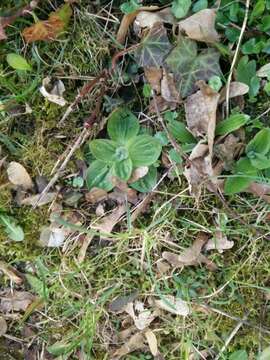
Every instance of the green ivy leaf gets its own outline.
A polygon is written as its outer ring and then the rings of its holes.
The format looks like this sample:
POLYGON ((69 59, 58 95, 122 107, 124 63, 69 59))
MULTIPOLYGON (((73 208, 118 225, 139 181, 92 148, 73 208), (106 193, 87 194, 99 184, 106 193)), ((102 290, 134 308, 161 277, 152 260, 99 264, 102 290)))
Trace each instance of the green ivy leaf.
POLYGON ((89 143, 90 149, 92 153, 95 158, 102 161, 106 163, 113 163, 116 159, 117 144, 114 141, 106 139, 95 139, 97 140, 93 140, 89 143))
POLYGON ((107 130, 109 135, 111 139, 121 144, 125 144, 128 140, 134 137, 138 134, 140 125, 138 120, 132 112, 126 108, 119 108, 112 112, 108 119, 108 123, 107 130))
POLYGON ((182 18, 186 16, 190 8, 191 4, 191 0, 173 0, 172 6, 171 10, 175 17, 178 19, 182 18))
POLYGON ((160 155, 162 147, 158 140, 148 135, 140 135, 130 141, 128 145, 129 153, 131 159, 134 167, 147 166, 151 165, 156 162, 160 155))
POLYGON ((0 214, 0 225, 1 223, 4 227, 4 230, 10 239, 17 242, 20 242, 24 240, 24 234, 23 230, 20 226, 16 225, 15 220, 11 217, 4 214, 0 214))
POLYGON ((152 166, 150 166, 147 174, 142 178, 135 182, 129 185, 132 187, 132 188, 140 192, 144 193, 152 191, 157 182, 157 171, 156 167, 152 166))
POLYGON ((246 153, 252 152, 255 153, 259 153, 263 155, 265 155, 269 152, 270 148, 270 128, 265 128, 261 130, 255 135, 255 136, 248 144, 246 147, 246 153))
POLYGON ((6 56, 6 59, 8 63, 13 69, 18 70, 24 71, 28 71, 32 70, 32 68, 31 66, 22 56, 15 53, 11 53, 6 56))
POLYGON ((111 168, 105 163, 101 161, 97 160, 95 160, 90 166, 87 171, 86 176, 86 183, 89 190, 90 190, 95 187, 103 189, 107 191, 108 191, 112 190, 114 186, 112 183, 110 178, 111 174, 111 168))
POLYGON ((165 56, 168 54, 172 47, 168 39, 167 32, 164 26, 157 22, 149 31, 147 35, 143 39, 134 54, 137 62, 139 66, 146 67, 160 67, 163 63, 165 56))
POLYGON ((175 139, 182 143, 187 143, 192 144, 197 142, 197 141, 194 137, 186 128, 185 124, 179 121, 175 120, 170 120, 167 125, 169 132, 172 134, 175 139))
POLYGON ((214 75, 220 76, 221 72, 219 64, 219 54, 216 50, 211 48, 204 50, 198 55, 197 43, 195 41, 182 37, 176 47, 171 52, 167 58, 166 63, 170 71, 174 73, 179 92, 183 98, 191 94, 197 89, 196 82, 199 80, 203 80, 207 81, 214 75))
POLYGON ((114 169, 114 174, 120 179, 124 181, 126 181, 130 178, 132 171, 133 167, 132 162, 130 158, 128 158, 126 159, 115 163, 114 166, 113 171, 114 169))
POLYGON ((215 131, 216 136, 217 135, 226 135, 238 129, 247 123, 247 122, 250 118, 248 115, 244 114, 233 114, 226 119, 217 123, 215 131))

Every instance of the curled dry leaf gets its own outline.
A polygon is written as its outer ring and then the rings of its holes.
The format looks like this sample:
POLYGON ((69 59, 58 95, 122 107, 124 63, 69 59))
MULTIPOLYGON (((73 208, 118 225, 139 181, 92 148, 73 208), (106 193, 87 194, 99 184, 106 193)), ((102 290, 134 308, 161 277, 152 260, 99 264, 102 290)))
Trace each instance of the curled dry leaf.
POLYGON ((46 247, 60 247, 63 243, 66 237, 70 232, 68 229, 66 229, 59 227, 53 226, 49 226, 51 227, 43 227, 41 231, 40 236, 39 242, 41 246, 46 247))
POLYGON ((179 22, 179 29, 185 32, 189 38, 198 41, 209 43, 214 43, 219 41, 219 36, 215 28, 216 13, 216 9, 204 9, 191 16, 179 22))
POLYGON ((124 205, 120 205, 114 209, 110 214, 102 218, 102 220, 97 224, 91 226, 92 228, 98 230, 103 233, 107 233, 110 234, 115 226, 117 224, 121 217, 126 211, 126 206, 124 205))
MULTIPOLYGON (((230 85, 229 98, 233 98, 235 97, 244 95, 248 93, 249 91, 249 86, 245 84, 240 82, 234 81, 235 82, 231 82, 230 85)), ((227 87, 225 86, 221 89, 220 93, 219 104, 225 101, 226 97, 226 93, 227 87)))
POLYGON ((95 204, 106 199, 107 197, 107 192, 105 190, 97 188, 92 188, 90 192, 86 193, 85 196, 86 201, 92 204, 95 204))
POLYGON ((65 87, 62 81, 60 80, 57 81, 50 92, 47 90, 51 83, 51 79, 49 77, 45 77, 42 82, 42 86, 39 90, 42 95, 51 102, 63 107, 64 106, 66 105, 66 101, 63 97, 63 93, 65 92, 65 87))
POLYGON ((24 291, 18 291, 14 290, 9 292, 3 296, 0 297, 0 309, 3 313, 7 313, 13 311, 17 312, 20 311, 25 311, 28 307, 36 298, 31 293, 24 291))
POLYGON ((125 310, 131 317, 132 318, 137 329, 142 330, 143 330, 148 327, 151 323, 156 317, 156 313, 152 313, 150 310, 144 308, 144 304, 140 302, 135 302, 135 306, 133 303, 130 302, 126 305, 125 310), (135 313, 136 310, 136 315, 135 313))
POLYGON ((4 335, 7 331, 7 329, 8 329, 6 320, 1 316, 0 317, 0 337, 4 335))
POLYGON ((18 285, 22 284, 23 280, 16 274, 16 270, 12 267, 6 263, 2 261, 0 261, 0 271, 1 271, 13 282, 18 285))
POLYGON ((225 169, 228 170, 230 169, 233 161, 238 156, 240 152, 243 147, 243 144, 241 143, 239 138, 232 134, 229 134, 225 139, 225 141, 221 144, 219 144, 215 145, 214 150, 215 156, 221 160, 225 169))
MULTIPOLYGON (((55 192, 49 192, 45 194, 44 195, 39 203, 36 205, 39 207, 50 203, 56 199, 57 193, 55 192)), ((20 201, 20 205, 29 205, 34 206, 37 202, 40 197, 40 194, 37 194, 23 199, 20 201)))
POLYGON ((119 349, 115 351, 112 357, 112 360, 120 359, 121 357, 125 356, 130 353, 140 349, 142 349, 144 348, 144 344, 145 338, 143 334, 144 333, 139 332, 139 333, 132 335, 130 339, 126 341, 124 345, 119 348, 119 349))
POLYGON ((174 103, 179 103, 180 101, 180 95, 177 89, 176 88, 173 74, 170 73, 163 69, 163 76, 161 82, 161 95, 167 102, 174 103))
POLYGON ((162 70, 161 68, 153 67, 145 67, 144 70, 144 72, 146 79, 151 86, 154 91, 155 91, 157 95, 160 94, 161 88, 162 70))
POLYGON ((179 298, 175 298, 174 296, 169 295, 165 296, 160 300, 155 300, 154 302, 157 307, 174 314, 177 315, 186 316, 190 314, 190 309, 187 303, 188 302, 186 302, 179 298))
POLYGON ((19 186, 26 190, 30 189, 33 187, 33 183, 30 176, 27 171, 20 163, 16 162, 12 162, 8 165, 7 172, 9 181, 14 185, 19 186))
POLYGON ((150 28, 155 25, 153 24, 160 23, 167 23, 172 24, 172 25, 176 23, 176 20, 172 13, 170 8, 169 7, 156 12, 142 11, 140 11, 137 15, 135 21, 135 26, 140 27, 138 28, 143 28, 147 27, 150 28))
POLYGON ((191 153, 188 159, 192 161, 198 158, 203 157, 208 153, 208 149, 209 149, 208 145, 201 142, 198 142, 196 146, 193 148, 191 153))
POLYGON ((229 241, 227 237, 221 230, 217 230, 215 233, 215 235, 213 238, 209 239, 204 248, 206 251, 213 250, 218 250, 221 254, 223 251, 224 250, 231 249, 234 245, 234 241, 229 241))
POLYGON ((145 336, 150 350, 152 355, 155 356, 157 356, 159 352, 158 350, 158 346, 157 339, 153 331, 149 329, 147 331, 146 329, 145 336))

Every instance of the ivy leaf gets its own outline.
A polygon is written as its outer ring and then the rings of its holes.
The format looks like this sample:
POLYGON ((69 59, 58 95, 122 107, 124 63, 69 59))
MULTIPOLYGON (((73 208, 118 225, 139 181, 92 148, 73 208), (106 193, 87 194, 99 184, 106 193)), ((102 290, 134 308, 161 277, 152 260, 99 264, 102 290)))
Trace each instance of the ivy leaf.
POLYGON ((191 4, 191 0, 174 0, 172 4, 172 12, 176 18, 180 19, 186 16, 190 8, 191 4))
POLYGON ((125 108, 119 108, 112 112, 110 116, 109 115, 107 130, 109 135, 111 139, 122 144, 123 144, 128 140, 134 137, 138 134, 139 130, 139 122, 137 118, 133 114, 131 111, 125 108))
POLYGON ((4 214, 0 214, 0 224, 2 224, 6 233, 11 240, 18 242, 20 242, 24 240, 24 233, 22 228, 16 224, 14 219, 4 214))
POLYGON ((207 81, 214 75, 220 76, 221 72, 219 64, 219 53, 215 49, 209 48, 198 54, 198 51, 196 42, 182 37, 179 42, 166 59, 166 63, 170 71, 174 73, 179 92, 183 98, 191 94, 197 89, 196 82, 199 80, 203 80, 207 81))
POLYGON ((131 159, 134 167, 147 166, 152 165, 159 158, 161 151, 162 147, 158 139, 153 138, 149 135, 140 135, 131 140, 128 145, 129 151, 129 156, 131 159))
POLYGON ((160 67, 163 63, 165 56, 168 54, 172 47, 168 39, 167 32, 164 26, 159 23, 155 23, 141 42, 135 54, 135 58, 138 64, 143 67, 160 67))
POLYGON ((92 163, 88 169, 86 175, 86 183, 89 190, 90 190, 95 187, 98 188, 108 191, 112 190, 114 186, 111 181, 110 179, 111 171, 110 166, 105 163, 101 161, 97 160, 92 162, 92 163))

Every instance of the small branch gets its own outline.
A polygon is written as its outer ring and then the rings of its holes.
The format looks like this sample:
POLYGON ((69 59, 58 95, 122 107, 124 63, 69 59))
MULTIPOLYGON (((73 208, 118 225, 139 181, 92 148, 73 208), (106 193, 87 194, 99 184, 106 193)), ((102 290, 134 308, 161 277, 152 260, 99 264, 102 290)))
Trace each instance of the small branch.
POLYGON ((230 86, 232 78, 233 71, 237 60, 242 40, 245 30, 247 24, 250 1, 251 0, 246 0, 245 7, 245 16, 243 21, 241 30, 238 41, 233 60, 231 66, 227 82, 226 89, 226 112, 227 118, 229 115, 229 104, 230 86))

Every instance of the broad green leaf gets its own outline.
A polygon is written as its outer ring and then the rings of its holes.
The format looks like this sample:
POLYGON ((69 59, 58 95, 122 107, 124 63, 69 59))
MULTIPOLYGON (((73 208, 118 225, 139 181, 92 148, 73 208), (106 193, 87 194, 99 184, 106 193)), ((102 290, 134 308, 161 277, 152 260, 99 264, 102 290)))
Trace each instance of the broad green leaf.
POLYGON ((264 89, 264 90, 269 97, 270 95, 270 81, 269 81, 265 84, 264 89))
POLYGON ((262 17, 261 22, 258 26, 258 29, 261 31, 266 32, 270 30, 270 15, 267 15, 262 17))
POLYGON ((116 159, 117 153, 116 155, 117 145, 114 141, 106 139, 97 139, 92 141, 89 144, 90 149, 95 158, 102 161, 106 163, 113 163, 116 159))
POLYGON ((90 190, 95 187, 103 189, 107 191, 108 191, 112 190, 114 186, 111 181, 110 177, 111 175, 111 171, 110 166, 103 162, 98 160, 96 160, 91 164, 87 171, 86 176, 86 183, 89 190, 90 190))
POLYGON ((225 181, 224 188, 224 192, 226 195, 230 195, 238 193, 245 190, 254 180, 251 176, 245 175, 234 175, 230 177, 228 177, 225 181))
MULTIPOLYGON (((270 168, 270 158, 269 158, 266 156, 259 153, 253 153, 253 155, 254 156, 250 157, 251 164, 257 169, 262 170, 269 168, 270 168)), ((248 153, 247 155, 249 155, 248 153)))
POLYGON ((215 133, 217 135, 225 135, 238 129, 241 127, 246 124, 250 117, 248 115, 242 114, 233 114, 228 118, 224 120, 219 122, 216 126, 215 133))
POLYGON ((16 225, 15 220, 11 217, 4 214, 0 214, 0 225, 1 223, 4 227, 4 230, 10 239, 17 242, 20 242, 24 240, 24 234, 23 230, 20 226, 16 225))
POLYGON ((120 6, 121 11, 125 14, 129 14, 134 12, 139 9, 141 5, 140 4, 138 0, 129 0, 125 2, 120 6))
POLYGON ((147 35, 143 39, 134 54, 137 62, 139 66, 146 67, 160 67, 163 63, 165 56, 168 54, 172 47, 169 41, 165 27, 159 23, 156 23, 149 31, 147 35))
POLYGON ((254 20, 255 19, 262 15, 265 9, 265 0, 258 0, 254 2, 254 6, 255 5, 250 15, 249 20, 249 25, 252 24, 252 23, 254 20))
POLYGON ((247 55, 250 54, 259 54, 263 49, 265 45, 265 41, 261 41, 255 38, 251 38, 242 45, 241 49, 243 54, 247 55))
POLYGON ((229 7, 229 17, 232 22, 237 22, 238 20, 238 13, 240 9, 240 7, 238 2, 236 2, 232 3, 229 7))
POLYGON ((236 351, 229 356, 229 360, 248 360, 248 355, 246 351, 247 350, 240 350, 236 351))
POLYGON ((269 360, 270 358, 270 347, 266 347, 268 348, 265 348, 261 354, 259 355, 258 360, 269 360))
POLYGON ((190 8, 191 4, 191 0, 173 0, 172 6, 171 10, 175 17, 178 19, 182 18, 186 16, 190 8))
POLYGON ((253 167, 249 158, 245 157, 241 158, 240 158, 236 164, 235 171, 239 174, 243 174, 255 176, 257 175, 257 169, 253 167))
POLYGON ((246 153, 252 152, 259 153, 263 155, 267 154, 269 152, 270 148, 270 128, 265 128, 261 130, 260 130, 248 144, 246 147, 246 153))
POLYGON ((148 173, 142 178, 135 182, 129 185, 132 187, 132 188, 140 192, 144 193, 152 191, 157 182, 157 168, 153 166, 150 166, 149 169, 148 173))
POLYGON ((130 158, 128 158, 126 159, 115 163, 113 168, 114 172, 115 175, 120 179, 124 181, 126 181, 130 178, 132 171, 133 165, 132 167, 132 162, 130 158))
POLYGON ((169 144, 169 140, 165 131, 159 131, 155 133, 154 137, 158 140, 159 140, 162 146, 165 146, 169 144))
POLYGON ((111 139, 119 143, 124 144, 130 139, 138 134, 139 130, 139 121, 131 111, 126 108, 119 108, 112 112, 108 119, 108 123, 107 130, 109 135, 111 139))
POLYGON ((249 93, 251 97, 256 96, 257 88, 257 82, 256 77, 257 79, 256 72, 256 61, 254 60, 249 61, 249 60, 248 56, 243 56, 240 60, 237 67, 236 74, 236 80, 243 83, 247 84, 250 88, 249 93))
POLYGON ((181 37, 178 45, 174 48, 166 59, 166 63, 170 71, 174 73, 178 89, 182 97, 185 97, 191 94, 197 89, 196 82, 199 80, 203 80, 207 81, 214 75, 220 76, 221 72, 219 64, 219 53, 215 49, 211 48, 202 51, 198 54, 197 44, 195 41, 181 37))
POLYGON ((239 39, 240 31, 241 30, 231 27, 232 28, 228 27, 225 31, 225 35, 228 40, 233 43, 234 42, 235 42, 239 39))
POLYGON ((183 160, 181 156, 178 151, 177 151, 173 148, 174 149, 170 149, 168 153, 170 160, 176 164, 182 164, 183 160))
POLYGON ((199 0, 195 2, 192 8, 192 11, 195 12, 195 13, 205 9, 208 8, 208 0, 199 0))
POLYGON ((22 56, 15 53, 11 53, 7 55, 6 59, 8 63, 13 69, 18 70, 25 71, 29 71, 33 68, 31 66, 22 56))
POLYGON ((179 121, 175 120, 170 120, 167 125, 169 131, 173 136, 175 139, 182 143, 188 143, 193 144, 191 143, 196 143, 197 141, 194 137, 186 128, 185 124, 179 121))
POLYGON ((161 152, 162 146, 158 140, 148 135, 140 135, 130 141, 128 145, 129 151, 129 155, 133 163, 133 167, 148 166, 153 164, 159 157, 161 152))

